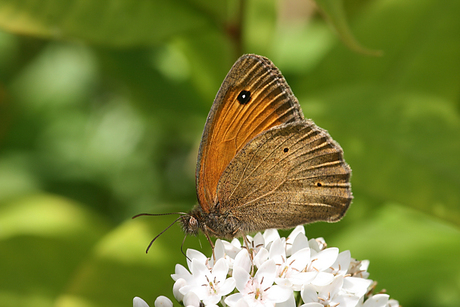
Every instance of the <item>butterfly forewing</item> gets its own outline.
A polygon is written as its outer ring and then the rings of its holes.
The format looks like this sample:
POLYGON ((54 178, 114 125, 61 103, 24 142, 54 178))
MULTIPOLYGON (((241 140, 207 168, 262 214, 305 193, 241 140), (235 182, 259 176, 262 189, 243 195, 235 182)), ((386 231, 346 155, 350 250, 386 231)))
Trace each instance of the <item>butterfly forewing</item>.
POLYGON ((263 132, 273 127, 304 119, 298 102, 278 69, 266 58, 254 55, 245 55, 234 64, 224 81, 217 95, 207 119, 202 137, 197 164, 196 174, 197 196, 201 207, 205 212, 209 212, 210 207, 216 204, 216 191, 219 180, 226 167, 239 151, 253 138, 263 132))
POLYGON ((237 155, 225 170, 218 185, 217 192, 220 214, 225 215, 230 214, 241 223, 240 228, 242 232, 255 231, 271 228, 289 228, 298 225, 318 221, 326 221, 331 222, 339 220, 345 213, 352 199, 351 190, 349 180, 351 171, 348 165, 343 161, 343 152, 339 145, 332 139, 326 131, 316 126, 312 121, 300 121, 275 127, 259 135, 248 143, 237 155))

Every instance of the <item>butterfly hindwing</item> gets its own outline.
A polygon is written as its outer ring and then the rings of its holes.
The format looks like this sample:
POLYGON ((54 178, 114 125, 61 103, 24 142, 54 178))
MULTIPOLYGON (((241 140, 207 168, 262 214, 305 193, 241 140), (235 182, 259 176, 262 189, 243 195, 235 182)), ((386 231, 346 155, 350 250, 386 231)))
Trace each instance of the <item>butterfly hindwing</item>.
POLYGON ((318 221, 326 221, 331 222, 339 220, 345 213, 352 199, 351 190, 349 180, 351 171, 348 165, 344 162, 342 149, 329 135, 326 131, 318 127, 312 121, 302 121, 286 124, 273 128, 259 135, 246 145, 235 157, 225 170, 218 185, 217 192, 220 214, 224 215, 230 214, 241 222, 243 232, 262 230, 268 228, 289 228, 298 225, 318 221))

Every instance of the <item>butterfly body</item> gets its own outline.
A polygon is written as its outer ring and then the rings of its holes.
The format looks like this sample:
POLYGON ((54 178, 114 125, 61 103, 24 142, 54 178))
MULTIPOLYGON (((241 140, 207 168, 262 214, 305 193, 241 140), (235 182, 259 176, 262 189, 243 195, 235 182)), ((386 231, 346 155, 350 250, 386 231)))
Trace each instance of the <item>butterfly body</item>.
POLYGON ((197 234, 200 229, 206 234, 221 238, 231 238, 240 236, 246 233, 271 228, 290 228, 303 224, 319 221, 335 222, 342 218, 352 200, 350 181, 351 170, 343 159, 343 151, 327 132, 315 125, 312 121, 304 119, 299 103, 279 71, 268 58, 255 55, 243 55, 233 66, 224 81, 217 95, 205 124, 197 162, 196 178, 198 205, 181 219, 184 231, 189 234, 197 234))

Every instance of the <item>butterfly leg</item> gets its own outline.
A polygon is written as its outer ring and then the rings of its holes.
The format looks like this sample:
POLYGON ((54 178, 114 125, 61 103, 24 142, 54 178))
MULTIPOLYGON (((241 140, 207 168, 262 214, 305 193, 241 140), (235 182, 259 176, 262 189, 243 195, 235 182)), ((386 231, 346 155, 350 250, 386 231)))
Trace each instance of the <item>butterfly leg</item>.
POLYGON ((255 250, 253 243, 250 243, 245 234, 242 234, 244 243, 247 246, 245 246, 248 251, 251 261, 251 274, 253 277, 254 273, 254 248, 255 250))
POLYGON ((209 232, 204 232, 205 235, 212 248, 212 252, 214 260, 215 261, 217 260, 215 254, 214 249, 215 247, 208 233, 209 232))

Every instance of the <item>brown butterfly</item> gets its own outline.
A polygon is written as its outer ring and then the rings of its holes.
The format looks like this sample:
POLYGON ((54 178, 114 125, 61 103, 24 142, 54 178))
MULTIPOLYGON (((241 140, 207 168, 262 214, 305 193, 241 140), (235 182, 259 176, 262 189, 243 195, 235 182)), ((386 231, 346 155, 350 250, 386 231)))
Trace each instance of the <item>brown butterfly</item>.
POLYGON ((196 235, 200 229, 207 237, 230 238, 237 237, 246 233, 273 228, 290 228, 303 224, 319 221, 335 222, 343 217, 352 200, 350 180, 351 170, 343 158, 343 151, 327 132, 304 118, 298 101, 280 72, 268 58, 248 53, 239 58, 230 70, 223 82, 210 111, 204 129, 198 155, 196 171, 196 182, 198 205, 180 219, 185 233, 196 235))
POLYGON ((257 55, 250 54, 241 56, 229 71, 218 92, 206 121, 199 150, 196 169, 196 186, 199 205, 195 206, 190 212, 179 217, 185 233, 196 235, 200 229, 212 244, 209 237, 232 238, 251 232, 274 228, 292 228, 298 225, 319 221, 336 222, 343 217, 352 200, 350 180, 351 168, 344 162, 342 149, 325 130, 318 127, 310 120, 304 119, 299 103, 280 72, 269 59, 257 55))

